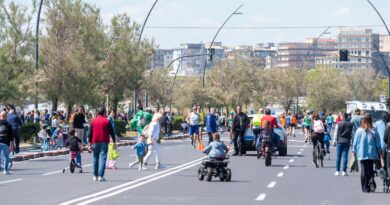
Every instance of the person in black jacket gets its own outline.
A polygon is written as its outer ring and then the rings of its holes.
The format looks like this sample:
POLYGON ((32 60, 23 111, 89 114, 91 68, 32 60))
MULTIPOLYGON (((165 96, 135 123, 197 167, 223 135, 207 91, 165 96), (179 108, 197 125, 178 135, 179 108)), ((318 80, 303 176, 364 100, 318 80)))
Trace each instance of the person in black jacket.
POLYGON ((336 169, 335 176, 339 176, 340 174, 340 165, 341 159, 342 157, 343 170, 342 174, 343 176, 347 176, 348 175, 346 171, 347 170, 347 166, 348 154, 351 143, 353 130, 353 123, 349 121, 347 121, 348 117, 348 113, 342 113, 340 116, 341 120, 336 126, 334 136, 334 145, 335 147, 337 143, 336 160, 336 169))
POLYGON ((12 129, 13 136, 15 143, 15 152, 18 153, 19 153, 19 145, 20 143, 19 130, 22 125, 22 122, 17 114, 16 115, 15 108, 11 108, 8 114, 7 115, 7 120, 10 125, 11 125, 12 129))
POLYGON ((75 136, 76 136, 83 140, 83 144, 86 144, 86 139, 83 137, 85 136, 84 131, 84 125, 86 122, 85 117, 84 110, 82 106, 81 105, 78 109, 78 111, 74 113, 73 126, 74 131, 75 129, 75 136))
POLYGON ((4 170, 4 175, 6 175, 10 174, 8 164, 10 159, 9 155, 11 151, 12 153, 14 149, 13 139, 14 140, 13 136, 12 127, 7 121, 7 114, 5 111, 1 111, 0 114, 0 153, 3 152, 4 156, 3 164, 4 170))
POLYGON ((82 141, 79 137, 75 136, 75 132, 73 128, 70 132, 70 138, 67 142, 67 146, 69 147, 70 155, 75 154, 76 156, 76 164, 79 169, 80 169, 79 172, 82 172, 81 154, 82 149, 81 148, 82 141))
POLYGON ((244 137, 245 131, 249 124, 250 124, 250 120, 246 114, 242 112, 242 107, 239 105, 236 110, 237 113, 233 120, 232 126, 233 128, 234 138, 233 138, 235 154, 234 152, 233 156, 239 155, 241 156, 245 154, 246 154, 245 146, 244 141, 244 137))

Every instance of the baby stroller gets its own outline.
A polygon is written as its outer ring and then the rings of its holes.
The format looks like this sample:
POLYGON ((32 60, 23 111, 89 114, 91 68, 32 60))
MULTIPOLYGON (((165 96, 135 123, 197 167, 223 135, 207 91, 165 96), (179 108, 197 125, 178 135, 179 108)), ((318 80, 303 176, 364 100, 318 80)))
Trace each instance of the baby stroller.
POLYGON ((211 181, 212 177, 219 177, 221 182, 223 181, 227 181, 227 182, 231 181, 231 169, 227 168, 229 156, 224 157, 226 158, 211 158, 203 161, 201 166, 198 171, 198 180, 203 181, 205 176, 206 177, 206 181, 211 181))

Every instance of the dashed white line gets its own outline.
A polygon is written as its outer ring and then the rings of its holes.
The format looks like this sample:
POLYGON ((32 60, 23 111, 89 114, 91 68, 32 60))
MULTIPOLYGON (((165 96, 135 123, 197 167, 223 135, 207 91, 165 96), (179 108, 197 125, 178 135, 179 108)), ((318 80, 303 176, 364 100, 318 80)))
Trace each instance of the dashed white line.
POLYGON ((293 163, 295 160, 294 159, 290 159, 289 162, 289 163, 293 163))
POLYGON ((277 177, 283 177, 285 175, 283 174, 285 173, 281 172, 279 173, 278 173, 277 177))
POLYGON ((301 152, 297 152, 298 155, 301 155, 301 152))
POLYGON ((289 169, 289 165, 287 165, 282 169, 286 170, 289 169))
POLYGON ((304 149, 300 149, 301 152, 305 150, 304 149))
POLYGON ((266 194, 264 193, 262 193, 254 200, 258 201, 262 201, 266 198, 266 194))
POLYGON ((19 181, 24 180, 22 179, 16 179, 12 180, 0 182, 0 184, 5 184, 19 181))
POLYGON ((273 181, 269 183, 267 187, 268 188, 274 188, 276 184, 276 181, 273 181))

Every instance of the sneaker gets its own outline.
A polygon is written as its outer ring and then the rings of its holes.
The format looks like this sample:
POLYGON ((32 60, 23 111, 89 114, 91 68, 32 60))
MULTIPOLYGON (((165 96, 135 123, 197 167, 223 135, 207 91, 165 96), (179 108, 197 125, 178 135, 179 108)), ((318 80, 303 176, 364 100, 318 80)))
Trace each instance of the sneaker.
POLYGON ((95 175, 93 178, 93 181, 98 181, 98 179, 95 175))
POLYGON ((343 170, 342 175, 343 176, 350 176, 345 172, 343 170))
POLYGON ((12 173, 9 171, 4 171, 3 174, 6 175, 10 175, 12 173))
MULTIPOLYGON (((339 170, 338 172, 337 170, 334 175, 337 176, 341 175, 340 174, 339 170)), ((345 172, 344 171, 344 173, 345 173, 345 172)))
POLYGON ((133 168, 134 164, 133 163, 129 163, 129 169, 133 168))
POLYGON ((157 165, 156 163, 155 170, 162 169, 163 167, 159 162, 157 165))
POLYGON ((103 177, 98 177, 98 181, 101 182, 103 182, 107 180, 103 177))

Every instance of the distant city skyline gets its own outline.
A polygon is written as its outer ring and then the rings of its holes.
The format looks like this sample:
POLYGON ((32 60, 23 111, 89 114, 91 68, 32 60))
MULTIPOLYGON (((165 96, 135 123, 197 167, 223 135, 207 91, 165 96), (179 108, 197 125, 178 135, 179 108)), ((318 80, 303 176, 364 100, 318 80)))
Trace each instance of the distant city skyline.
MULTIPOLYGON (((153 38, 160 48, 177 48, 182 43, 208 43, 212 38, 217 28, 180 29, 176 28, 150 28, 155 27, 219 27, 229 14, 243 2, 244 7, 240 10, 244 14, 235 16, 228 22, 227 27, 254 27, 258 29, 224 29, 215 41, 221 42, 225 45, 254 45, 258 43, 277 42, 304 42, 306 38, 317 37, 328 26, 381 25, 381 21, 365 0, 298 0, 294 1, 284 0, 263 1, 247 0, 179 0, 160 0, 151 15, 144 34, 145 38, 153 38), (310 28, 290 28, 292 27, 312 27, 310 28)), ((135 21, 142 24, 146 15, 154 0, 84 0, 100 9, 104 23, 109 24, 110 20, 115 14, 126 13, 135 21)), ((372 0, 387 22, 390 23, 390 1, 380 0, 372 0)), ((326 38, 335 38, 340 31, 336 26, 330 29, 331 34, 325 35, 326 38)), ((374 33, 386 34, 383 26, 372 27, 374 33)), ((31 4, 31 0, 15 0, 27 5, 31 4)))

